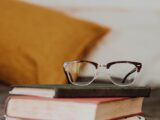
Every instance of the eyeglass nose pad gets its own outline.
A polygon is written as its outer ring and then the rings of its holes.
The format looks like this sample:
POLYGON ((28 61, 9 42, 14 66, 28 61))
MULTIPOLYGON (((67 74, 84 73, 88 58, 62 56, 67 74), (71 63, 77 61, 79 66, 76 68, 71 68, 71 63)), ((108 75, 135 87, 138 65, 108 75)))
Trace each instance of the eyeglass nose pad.
POLYGON ((93 80, 97 79, 98 75, 98 68, 97 68, 94 74, 94 76, 93 80))
POLYGON ((110 69, 106 68, 107 69, 106 74, 107 80, 112 82, 111 76, 109 72, 109 70, 110 69))

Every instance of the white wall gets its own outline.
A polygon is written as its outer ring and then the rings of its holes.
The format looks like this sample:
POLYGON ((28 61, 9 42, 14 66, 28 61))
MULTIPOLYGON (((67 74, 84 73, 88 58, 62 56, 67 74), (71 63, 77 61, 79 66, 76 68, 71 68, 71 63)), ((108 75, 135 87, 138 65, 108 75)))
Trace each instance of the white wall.
POLYGON ((160 9, 160 1, 158 0, 21 0, 24 1, 29 2, 41 5, 44 6, 55 7, 59 6, 58 7, 62 6, 65 7, 85 7, 83 6, 92 7, 100 7, 98 6, 103 7, 101 6, 108 7, 118 7, 127 8, 132 9, 130 8, 143 9, 147 9, 156 10, 160 9))

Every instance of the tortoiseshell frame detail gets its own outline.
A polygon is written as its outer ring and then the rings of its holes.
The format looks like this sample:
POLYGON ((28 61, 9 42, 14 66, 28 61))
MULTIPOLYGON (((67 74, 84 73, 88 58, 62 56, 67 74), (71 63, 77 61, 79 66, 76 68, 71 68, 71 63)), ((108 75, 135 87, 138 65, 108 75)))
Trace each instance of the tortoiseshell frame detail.
POLYGON ((63 69, 64 67, 64 71, 65 73, 67 78, 68 84, 72 84, 71 83, 68 77, 67 72, 65 69, 67 65, 71 62, 87 62, 95 66, 96 69, 98 69, 98 66, 102 66, 107 68, 105 69, 109 69, 113 64, 122 63, 127 63, 132 64, 136 67, 137 71, 137 72, 141 72, 140 71, 142 67, 142 63, 138 62, 128 61, 118 61, 110 62, 104 65, 101 65, 95 62, 86 60, 72 60, 74 61, 64 62, 63 69))

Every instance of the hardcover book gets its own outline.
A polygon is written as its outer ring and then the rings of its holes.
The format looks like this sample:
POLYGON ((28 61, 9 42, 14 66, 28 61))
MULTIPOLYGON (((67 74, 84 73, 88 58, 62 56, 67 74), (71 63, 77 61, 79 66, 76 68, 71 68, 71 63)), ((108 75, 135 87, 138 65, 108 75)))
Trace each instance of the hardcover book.
POLYGON ((94 84, 87 86, 77 86, 69 84, 66 84, 62 85, 28 85, 14 86, 12 90, 9 92, 10 94, 19 95, 25 95, 40 96, 44 97, 63 98, 89 98, 114 97, 148 97, 150 94, 150 88, 148 87, 130 87, 132 86, 126 87, 120 87, 110 84, 94 84))
POLYGON ((62 99, 64 98, 48 98, 44 97, 26 96, 10 96, 8 99, 6 106, 6 116, 10 118, 32 119, 53 120, 114 120, 122 118, 129 116, 134 116, 138 114, 141 114, 142 112, 141 110, 143 101, 143 97, 133 98, 71 98, 73 99, 68 98, 62 99))
MULTIPOLYGON (((133 116, 133 117, 126 117, 118 120, 145 120, 145 118, 141 116, 138 115, 138 116, 133 116)), ((5 117, 5 120, 22 120, 22 119, 18 119, 19 118, 5 117)), ((25 120, 23 119, 23 120, 25 120)))

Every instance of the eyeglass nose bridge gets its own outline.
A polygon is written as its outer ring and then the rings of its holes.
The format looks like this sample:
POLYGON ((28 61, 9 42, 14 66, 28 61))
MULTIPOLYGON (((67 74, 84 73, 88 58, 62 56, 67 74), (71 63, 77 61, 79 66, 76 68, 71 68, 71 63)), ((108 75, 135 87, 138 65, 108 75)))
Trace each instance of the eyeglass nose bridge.
POLYGON ((99 64, 98 67, 105 67, 106 69, 107 65, 103 64, 99 64))

